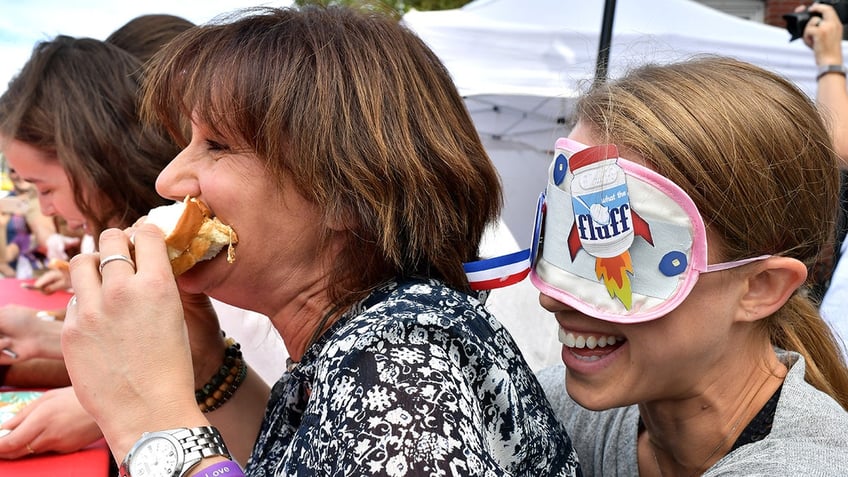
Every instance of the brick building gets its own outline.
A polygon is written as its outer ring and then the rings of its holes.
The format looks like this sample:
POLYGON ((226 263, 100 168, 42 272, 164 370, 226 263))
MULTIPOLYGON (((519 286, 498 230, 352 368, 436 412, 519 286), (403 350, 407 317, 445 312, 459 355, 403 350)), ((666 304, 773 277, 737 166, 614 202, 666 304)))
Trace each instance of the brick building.
POLYGON ((784 14, 792 12, 799 5, 803 4, 807 5, 813 2, 810 0, 695 0, 701 3, 707 5, 724 12, 754 21, 762 22, 771 25, 784 28, 786 24, 782 17, 784 14))
POLYGON ((763 22, 772 25, 781 27, 785 26, 785 22, 782 17, 785 13, 793 12, 796 7, 803 3, 796 0, 767 0, 764 2, 765 6, 763 22))

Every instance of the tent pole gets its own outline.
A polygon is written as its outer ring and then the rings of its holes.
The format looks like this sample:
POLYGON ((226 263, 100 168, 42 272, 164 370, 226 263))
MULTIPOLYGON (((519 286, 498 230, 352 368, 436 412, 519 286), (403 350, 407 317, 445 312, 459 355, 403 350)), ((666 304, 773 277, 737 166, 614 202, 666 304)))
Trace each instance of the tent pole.
POLYGON ((595 76, 595 84, 600 84, 607 80, 607 76, 610 51, 616 0, 606 0, 605 4, 600 37, 595 76))

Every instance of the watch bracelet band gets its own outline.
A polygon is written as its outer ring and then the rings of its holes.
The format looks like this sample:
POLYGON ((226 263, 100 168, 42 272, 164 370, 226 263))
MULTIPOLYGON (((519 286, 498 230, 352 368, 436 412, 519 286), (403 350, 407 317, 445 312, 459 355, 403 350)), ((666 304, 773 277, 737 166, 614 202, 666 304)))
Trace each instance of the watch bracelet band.
MULTIPOLYGON (((219 431, 213 425, 193 428, 181 428, 145 433, 141 436, 136 445, 152 434, 168 434, 178 441, 183 452, 183 466, 180 475, 184 475, 204 458, 215 456, 223 456, 231 460, 230 454, 219 431)), ((129 471, 129 453, 119 467, 119 477, 132 477, 129 471)))
POLYGON ((199 461, 203 458, 220 455, 230 458, 230 454, 220 434, 217 429, 211 426, 206 426, 202 427, 177 429, 169 432, 182 444, 185 453, 184 456, 185 462, 199 461))
POLYGON ((818 67, 818 73, 817 71, 816 81, 820 80, 824 76, 830 74, 838 74, 844 76, 848 75, 848 69, 845 65, 841 64, 830 64, 828 65, 822 65, 818 67))

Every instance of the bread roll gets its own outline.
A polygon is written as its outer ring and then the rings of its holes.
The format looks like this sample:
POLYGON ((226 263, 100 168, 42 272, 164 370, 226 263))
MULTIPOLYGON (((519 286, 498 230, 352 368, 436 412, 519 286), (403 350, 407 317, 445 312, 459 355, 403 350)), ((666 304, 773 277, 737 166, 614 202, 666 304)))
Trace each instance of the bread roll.
POLYGON ((165 240, 174 275, 180 275, 200 261, 208 260, 218 255, 226 245, 228 251, 227 260, 231 263, 235 260, 234 245, 238 243, 238 236, 231 227, 224 224, 215 217, 211 217, 211 213, 206 205, 194 198, 187 197, 184 201, 165 206, 156 207, 149 212, 144 222, 152 223, 160 228, 166 236, 165 240))

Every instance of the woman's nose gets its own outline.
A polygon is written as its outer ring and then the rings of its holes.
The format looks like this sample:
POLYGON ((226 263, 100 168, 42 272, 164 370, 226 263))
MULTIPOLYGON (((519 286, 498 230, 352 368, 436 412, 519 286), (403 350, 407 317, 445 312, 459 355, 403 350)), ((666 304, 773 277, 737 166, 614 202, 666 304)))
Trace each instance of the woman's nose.
POLYGON ((564 311, 571 311, 574 309, 572 307, 561 302, 543 293, 540 293, 539 298, 539 302, 542 307, 548 311, 554 313, 564 311))
POLYGON ((56 215, 56 213, 52 200, 45 199, 43 195, 39 194, 38 198, 40 213, 46 216, 51 217, 56 215))
POLYGON ((198 182, 192 164, 191 156, 192 152, 192 145, 190 144, 173 159, 168 164, 160 173, 156 181, 156 190, 159 195, 176 200, 181 200, 187 196, 197 197, 200 194, 198 182))

